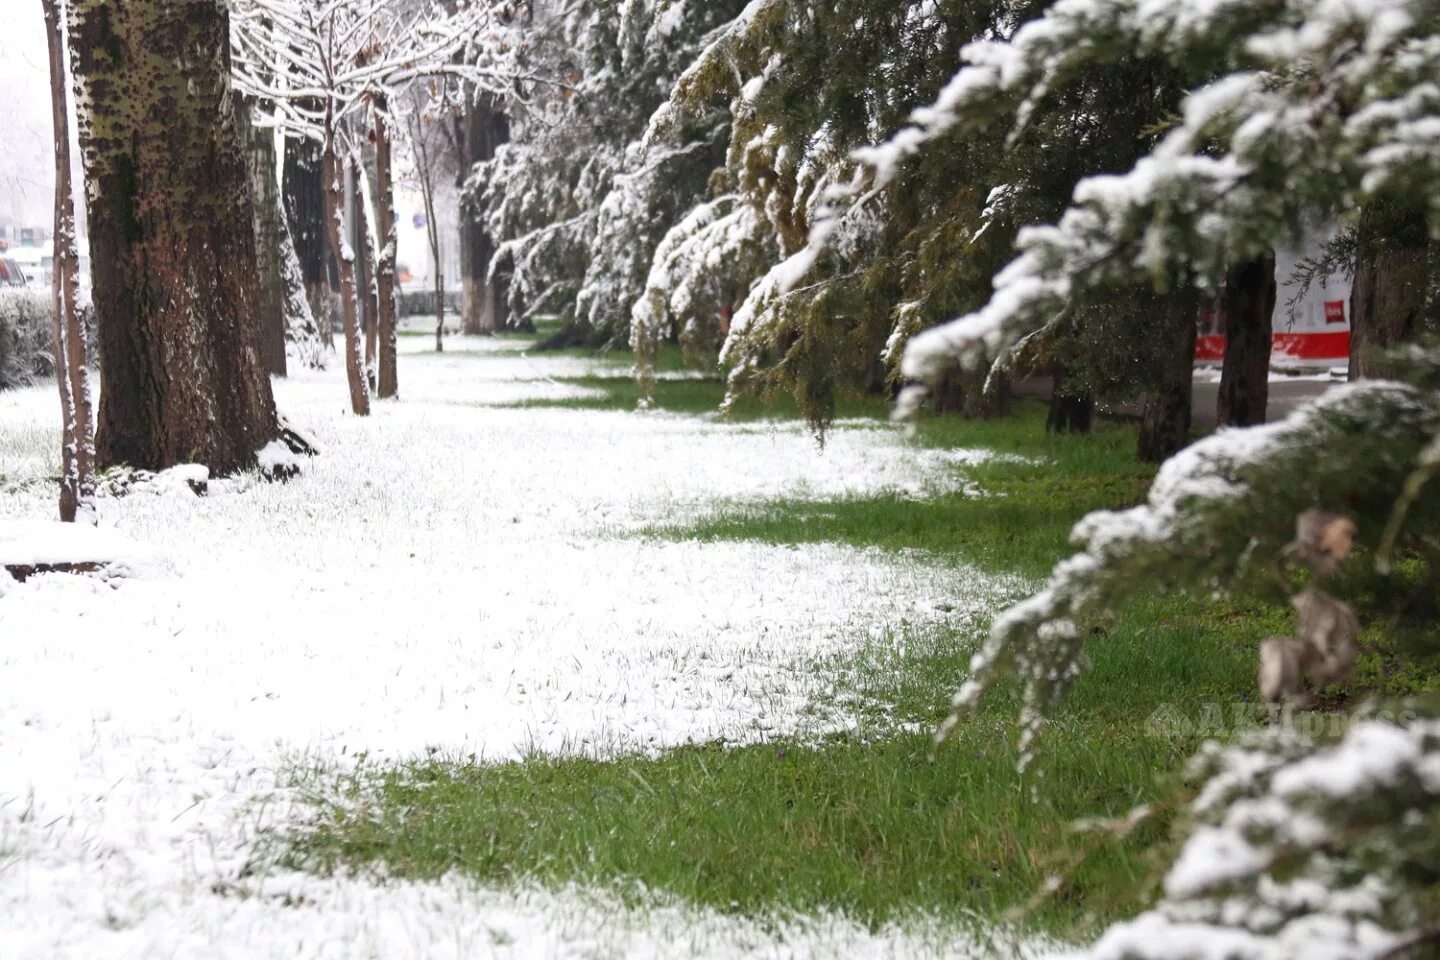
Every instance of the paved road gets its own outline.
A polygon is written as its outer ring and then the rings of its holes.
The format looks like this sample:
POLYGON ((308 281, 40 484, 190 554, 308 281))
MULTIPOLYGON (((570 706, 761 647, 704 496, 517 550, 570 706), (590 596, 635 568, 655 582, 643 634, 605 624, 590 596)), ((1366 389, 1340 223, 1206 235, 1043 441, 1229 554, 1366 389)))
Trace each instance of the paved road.
MULTIPOLYGON (((1278 377, 1271 380, 1267 416, 1270 421, 1281 419, 1301 404, 1321 395, 1344 381, 1278 377)), ((1193 389, 1193 405, 1192 424, 1197 431, 1213 430, 1217 424, 1216 413, 1219 383, 1196 380, 1193 389)), ((1032 378, 1016 385, 1015 391, 1018 395, 1049 399, 1052 389, 1052 381, 1048 378, 1032 378)), ((1140 416, 1139 405, 1123 404, 1110 409, 1115 413, 1124 416, 1140 416)))

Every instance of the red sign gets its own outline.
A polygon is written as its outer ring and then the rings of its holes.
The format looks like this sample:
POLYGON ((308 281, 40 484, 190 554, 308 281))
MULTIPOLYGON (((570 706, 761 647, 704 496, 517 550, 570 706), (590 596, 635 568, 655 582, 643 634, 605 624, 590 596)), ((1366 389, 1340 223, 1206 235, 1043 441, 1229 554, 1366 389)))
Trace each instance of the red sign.
POLYGON ((1326 324, 1344 324, 1346 321, 1345 310, 1345 302, 1342 300, 1333 300, 1331 301, 1325 301, 1323 305, 1326 324))

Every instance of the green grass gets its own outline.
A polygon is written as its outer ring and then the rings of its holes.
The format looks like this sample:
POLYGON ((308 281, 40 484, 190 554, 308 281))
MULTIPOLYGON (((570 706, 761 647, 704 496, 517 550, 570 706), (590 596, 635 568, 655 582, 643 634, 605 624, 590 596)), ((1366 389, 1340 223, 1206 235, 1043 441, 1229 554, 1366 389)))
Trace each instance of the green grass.
MULTIPOLYGON (((1152 596, 1138 599, 1087 642, 1094 664, 1049 726, 1037 770, 1016 772, 1014 691, 1000 689, 936 752, 929 741, 984 629, 984 618, 957 614, 947 625, 898 623, 886 637, 858 642, 853 653, 813 667, 833 684, 833 698, 861 704, 861 730, 819 742, 781 742, 749 747, 694 746, 646 759, 543 758, 492 766, 454 757, 364 768, 357 774, 297 767, 296 780, 316 801, 316 821, 302 833, 280 839, 286 864, 314 871, 373 867, 385 875, 429 878, 454 869, 490 883, 580 881, 633 892, 659 891, 720 910, 761 915, 835 908, 871 924, 928 911, 960 924, 1025 908, 1025 925, 1044 933, 1082 933, 1141 907, 1173 846, 1169 809, 1124 839, 1099 838, 1070 829, 1076 818, 1120 817, 1136 806, 1182 795, 1174 773, 1205 737, 1263 718, 1254 701, 1255 646, 1263 636, 1288 629, 1288 612, 1253 604, 1152 596), (1056 872, 1069 878, 1052 896, 1036 897, 1056 872)), ((957 492, 919 501, 893 496, 778 502, 646 532, 650 538, 804 543, 825 541, 896 551, 921 551, 965 577, 964 565, 1011 578, 1018 598, 1066 554, 1069 528, 1087 511, 1128 506, 1142 497, 1154 470, 1133 462, 1134 430, 1103 424, 1092 437, 1046 437, 1038 405, 1006 421, 983 422, 938 417, 918 424, 914 443, 940 448, 984 447, 1015 456, 957 469, 986 496, 957 492)), ((713 409, 724 389, 717 381, 665 381, 661 406, 681 413, 713 409)), ((590 378, 616 409, 634 404, 628 381, 590 378)), ((1434 686, 1434 672, 1405 678, 1406 685, 1434 686)), ((1383 653, 1361 675, 1387 676, 1383 653)), ((794 415, 783 406, 757 409, 756 415, 794 415)), ((851 415, 884 415, 861 401, 851 415)))
MULTIPOLYGON (((377 863, 390 875, 433 879, 452 869, 499 884, 533 879, 558 885, 574 881, 671 892, 714 909, 762 915, 831 907, 869 923, 901 918, 923 909, 959 919, 973 911, 988 917, 1028 898, 1076 846, 1068 822, 1109 808, 1118 813, 1149 797, 1148 772, 1156 764, 1170 766, 1183 752, 1116 726, 1111 739, 1093 743, 1087 732, 1056 735, 1059 759, 1050 775, 1074 787, 1030 802, 1028 785, 1014 774, 1015 757, 1004 724, 990 720, 932 758, 928 736, 912 734, 870 740, 843 738, 822 746, 768 745, 729 749, 713 745, 677 749, 658 759, 587 760, 542 758, 495 767, 433 761, 348 781, 329 791, 317 830, 289 850, 288 865, 321 872, 344 864, 377 863)), ((1114 895, 1114 876, 1143 877, 1143 838, 1106 847, 1075 874, 1072 888, 1037 919, 1071 921, 1078 905, 1114 895)))
POLYGON ((832 542, 897 550, 921 549, 943 560, 967 563, 988 571, 1039 578, 1063 555, 1073 523, 1090 510, 1128 507, 1143 498, 1155 469, 1135 462, 1133 430, 1102 424, 1092 437, 1046 437, 1039 405, 1026 405, 1011 419, 976 422, 953 417, 934 417, 917 424, 914 443, 935 448, 983 447, 1006 455, 962 470, 971 487, 921 500, 893 493, 822 501, 783 501, 709 518, 688 525, 656 527, 651 534, 671 539, 750 540, 781 544, 832 542))

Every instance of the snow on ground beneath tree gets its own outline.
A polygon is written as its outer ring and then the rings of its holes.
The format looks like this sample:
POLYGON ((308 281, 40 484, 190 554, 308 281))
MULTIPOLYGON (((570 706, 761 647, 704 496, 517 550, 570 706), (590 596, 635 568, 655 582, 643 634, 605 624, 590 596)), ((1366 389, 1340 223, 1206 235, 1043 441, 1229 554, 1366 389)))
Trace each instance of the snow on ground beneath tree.
POLYGON ((128 576, 154 569, 151 575, 164 575, 164 565, 153 552, 111 529, 100 529, 81 523, 64 523, 46 520, 0 520, 0 567, 90 564, 110 565, 126 568, 128 576))
MULTIPOLYGON (((117 580, 46 574, 8 585, 0 606, 0 739, 0 957, 193 956, 367 956, 437 957, 490 930, 508 931, 495 956, 606 955, 673 955, 697 936, 714 955, 917 955, 922 945, 901 929, 870 934, 837 918, 793 934, 699 911, 660 912, 654 928, 602 922, 573 896, 472 889, 456 881, 422 884, 244 876, 256 832, 295 814, 282 767, 295 759, 347 767, 357 754, 402 759, 438 753, 500 761, 538 753, 654 752, 691 741, 745 742, 853 728, 861 705, 836 703, 818 664, 899 623, 988 617, 1023 585, 906 556, 821 544, 800 547, 654 540, 634 531, 768 498, 938 490, 959 485, 954 463, 984 459, 982 452, 944 454, 907 446, 891 428, 837 427, 822 452, 799 425, 733 425, 621 412, 494 407, 543 393, 545 386, 517 373, 529 359, 495 350, 490 357, 404 355, 401 403, 377 403, 369 420, 351 417, 341 372, 304 373, 276 385, 281 411, 323 449, 289 485, 247 477, 210 481, 208 497, 165 483, 98 502, 103 535, 125 538, 161 558, 163 575, 117 580)), ((51 385, 0 396, 0 526, 54 515, 51 446, 58 407, 51 385)))

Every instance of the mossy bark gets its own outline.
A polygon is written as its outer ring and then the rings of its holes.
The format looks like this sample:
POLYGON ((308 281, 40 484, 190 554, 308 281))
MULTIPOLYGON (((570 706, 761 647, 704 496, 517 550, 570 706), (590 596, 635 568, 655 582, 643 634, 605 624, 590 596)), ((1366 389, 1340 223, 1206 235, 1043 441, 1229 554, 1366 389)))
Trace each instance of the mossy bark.
POLYGON ((254 464, 256 451, 279 435, 273 397, 251 328, 259 306, 251 191, 240 141, 230 76, 228 6, 220 0, 72 0, 70 32, 80 120, 79 133, 87 181, 92 277, 102 356, 97 458, 101 467, 123 463, 151 470, 196 461, 223 475, 254 464))

